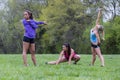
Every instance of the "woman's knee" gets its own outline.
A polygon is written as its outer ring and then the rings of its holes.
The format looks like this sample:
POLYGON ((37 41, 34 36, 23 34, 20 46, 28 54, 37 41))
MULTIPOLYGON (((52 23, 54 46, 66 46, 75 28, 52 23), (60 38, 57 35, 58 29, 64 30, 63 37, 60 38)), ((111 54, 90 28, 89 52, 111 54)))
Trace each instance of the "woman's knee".
POLYGON ((95 53, 91 55, 94 57, 96 57, 96 53, 95 53))
POLYGON ((98 54, 98 57, 100 58, 104 57, 100 54, 98 54))
POLYGON ((68 60, 64 57, 60 60, 60 64, 62 62, 66 62, 68 60))
POLYGON ((81 57, 79 54, 77 57, 78 61, 81 57))
POLYGON ((31 54, 35 54, 35 49, 30 48, 30 52, 31 54))
POLYGON ((27 54, 27 52, 23 52, 22 55, 22 56, 26 56, 27 54))
POLYGON ((77 55, 74 57, 76 60, 80 60, 81 56, 79 55, 77 55))
POLYGON ((30 50, 31 55, 32 54, 35 54, 35 50, 30 50))
POLYGON ((23 48, 22 54, 27 54, 28 50, 27 48, 23 48))
POLYGON ((26 55, 28 50, 26 50, 24 49, 22 53, 24 55, 26 55))

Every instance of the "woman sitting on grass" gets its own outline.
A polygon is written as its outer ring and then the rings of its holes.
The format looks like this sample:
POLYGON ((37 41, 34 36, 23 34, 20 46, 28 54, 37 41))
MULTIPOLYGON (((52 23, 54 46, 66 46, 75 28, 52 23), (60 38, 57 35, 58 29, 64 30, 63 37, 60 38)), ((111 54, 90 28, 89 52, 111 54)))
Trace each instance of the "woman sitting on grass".
POLYGON ((46 64, 56 64, 56 65, 63 62, 68 62, 68 64, 71 64, 71 60, 75 61, 74 62, 73 64, 78 64, 76 63, 80 60, 80 56, 76 54, 74 50, 72 49, 68 43, 64 43, 62 47, 63 49, 60 53, 59 59, 56 61, 46 62, 46 64))

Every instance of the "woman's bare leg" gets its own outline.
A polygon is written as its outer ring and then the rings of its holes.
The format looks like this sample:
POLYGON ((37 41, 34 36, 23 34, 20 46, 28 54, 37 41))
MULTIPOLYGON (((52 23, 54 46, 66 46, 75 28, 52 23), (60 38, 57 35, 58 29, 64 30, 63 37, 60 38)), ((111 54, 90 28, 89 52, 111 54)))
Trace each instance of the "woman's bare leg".
MULTIPOLYGON (((66 62, 67 62, 67 59, 64 57, 63 56, 59 63, 66 62)), ((51 62, 47 62, 47 64, 51 64, 52 65, 56 64, 57 61, 49 61, 51 62)))
POLYGON ((57 61, 51 61, 46 63, 47 64, 51 64, 52 65, 56 64, 57 61))
POLYGON ((75 55, 73 59, 74 60, 74 64, 78 64, 77 63, 80 59, 80 55, 75 55))
POLYGON ((36 67, 36 63, 35 50, 35 43, 31 43, 33 44, 30 44, 30 48, 31 58, 33 62, 33 63, 36 67))
POLYGON ((104 59, 101 53, 101 51, 99 47, 94 49, 96 50, 96 51, 99 58, 101 62, 101 66, 104 66, 104 59))
POLYGON ((25 42, 23 42, 23 50, 22 54, 23 60, 24 65, 27 66, 27 52, 29 48, 29 43, 25 42))
POLYGON ((92 58, 91 65, 95 65, 94 64, 96 60, 96 53, 95 48, 91 47, 92 54, 92 58))

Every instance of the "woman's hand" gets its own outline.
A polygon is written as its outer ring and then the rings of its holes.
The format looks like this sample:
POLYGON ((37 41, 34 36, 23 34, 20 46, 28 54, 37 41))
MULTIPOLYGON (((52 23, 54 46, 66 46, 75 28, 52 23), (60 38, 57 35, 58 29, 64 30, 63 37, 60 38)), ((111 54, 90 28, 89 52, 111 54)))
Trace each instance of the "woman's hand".
POLYGON ((44 24, 47 25, 47 23, 48 22, 44 21, 44 24))
POLYGON ((59 63, 59 61, 56 61, 56 65, 60 64, 59 63))
POLYGON ((102 40, 104 41, 105 39, 103 36, 102 40))
POLYGON ((100 46, 101 43, 99 41, 97 45, 100 46))
POLYGON ((69 66, 71 63, 72 62, 68 62, 69 66))
POLYGON ((62 51, 61 50, 59 57, 59 58, 56 62, 56 64, 57 66, 60 62, 62 58, 64 52, 62 51))
POLYGON ((99 8, 99 11, 102 11, 102 8, 99 8))

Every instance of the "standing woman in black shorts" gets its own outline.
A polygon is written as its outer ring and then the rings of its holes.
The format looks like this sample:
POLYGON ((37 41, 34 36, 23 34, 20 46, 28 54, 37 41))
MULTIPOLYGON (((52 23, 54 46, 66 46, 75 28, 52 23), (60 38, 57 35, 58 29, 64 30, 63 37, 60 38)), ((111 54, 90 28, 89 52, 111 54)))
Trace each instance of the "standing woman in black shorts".
POLYGON ((99 32, 103 33, 102 34, 102 38, 104 41, 104 30, 103 26, 99 24, 99 20, 101 15, 101 10, 99 10, 98 17, 97 18, 95 27, 91 29, 90 34, 91 47, 92 55, 92 60, 91 65, 94 65, 96 58, 96 56, 97 54, 101 62, 101 65, 103 68, 104 64, 104 57, 103 57, 100 49, 100 45, 101 41, 100 40, 100 36, 99 32))
POLYGON ((31 12, 27 10, 25 11, 24 12, 24 19, 22 21, 24 28, 25 32, 24 30, 23 44, 23 52, 22 53, 24 65, 27 66, 28 65, 27 62, 27 55, 26 55, 28 51, 29 50, 30 50, 31 56, 32 62, 33 60, 34 65, 36 65, 35 49, 35 45, 34 41, 36 34, 36 29, 37 29, 39 24, 47 24, 44 22, 38 22, 33 19, 33 16, 31 12))

